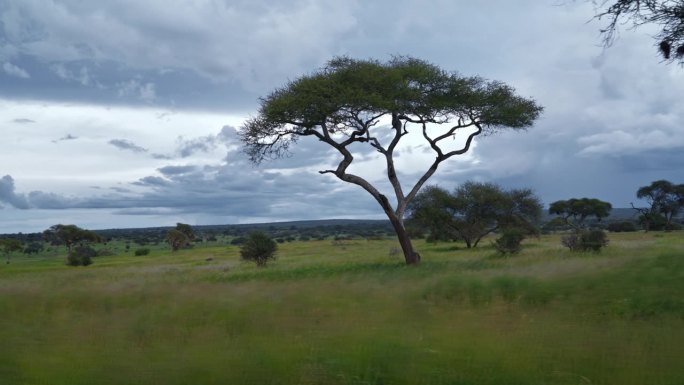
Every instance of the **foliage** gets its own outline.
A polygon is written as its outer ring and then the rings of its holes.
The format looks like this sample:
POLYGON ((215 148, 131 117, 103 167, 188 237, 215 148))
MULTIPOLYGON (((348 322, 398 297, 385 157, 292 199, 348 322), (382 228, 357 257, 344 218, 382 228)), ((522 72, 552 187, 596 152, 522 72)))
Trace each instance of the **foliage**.
POLYGON ((23 245, 19 240, 11 238, 0 239, 0 248, 2 248, 2 252, 6 255, 6 263, 9 264, 10 262, 10 257, 13 252, 22 250, 23 245))
POLYGON ((182 248, 186 247, 190 244, 190 240, 186 234, 176 229, 172 229, 167 232, 167 236, 166 241, 172 247, 172 251, 176 251, 182 248))
POLYGON ((523 249, 521 244, 524 239, 526 234, 518 228, 510 228, 504 230, 499 237, 494 242, 494 246, 497 251, 502 255, 511 254, 517 254, 523 249))
POLYGON ((521 189, 505 190, 496 184, 488 183, 466 182, 452 193, 436 186, 430 186, 420 193, 409 206, 411 223, 422 227, 430 232, 429 240, 463 240, 468 248, 476 247, 481 239, 486 235, 501 229, 518 229, 520 233, 529 235, 538 233, 536 225, 541 216, 542 206, 539 198, 530 189, 521 189))
POLYGON ((637 231, 637 228, 634 222, 630 221, 623 221, 619 222, 613 222, 609 224, 608 223, 607 229, 608 231, 613 232, 632 232, 637 231))
POLYGON ((608 243, 607 234, 602 230, 596 229, 582 231, 580 234, 579 249, 582 251, 587 251, 600 252, 608 243))
POLYGON ((558 215, 569 225, 576 229, 584 227, 585 220, 590 217, 594 217, 599 221, 609 216, 612 206, 609 202, 602 201, 598 199, 583 198, 579 199, 574 198, 567 200, 561 200, 551 203, 549 210, 549 214, 558 215))
POLYGON ((148 248, 139 248, 134 251, 134 255, 137 256, 144 256, 149 254, 150 253, 150 249, 148 248))
POLYGON ((97 252, 92 248, 86 245, 79 245, 72 249, 69 253, 67 257, 66 264, 70 266, 87 266, 92 264, 92 258, 97 257, 97 252))
POLYGON ((44 250, 44 246, 42 242, 35 242, 35 241, 27 244, 24 248, 23 253, 29 255, 33 254, 37 254, 43 251, 44 250))
POLYGON ((96 251, 88 246, 92 242, 101 242, 102 238, 96 233, 92 231, 83 229, 73 225, 65 225, 59 224, 51 227, 43 232, 43 239, 54 244, 64 244, 67 249, 67 259, 66 264, 72 266, 86 266, 92 263, 91 258, 97 255, 96 251))
POLYGON ((46 241, 53 243, 57 242, 66 246, 68 253, 71 253, 73 246, 78 244, 80 245, 92 242, 101 242, 102 238, 96 233, 92 231, 83 229, 73 225, 65 225, 59 224, 51 227, 43 232, 43 236, 46 241))
POLYGON ((180 232, 184 234, 190 241, 192 241, 196 238, 194 232, 192 228, 189 224, 177 223, 175 229, 180 232))
POLYGON ((176 251, 182 248, 186 248, 190 247, 191 243, 195 238, 194 231, 190 225, 181 223, 177 223, 176 227, 168 231, 166 237, 166 242, 172 247, 172 251, 176 251))
POLYGON ((632 203, 632 208, 641 214, 640 221, 646 231, 651 230, 665 229, 669 228, 673 220, 681 211, 684 206, 684 184, 680 184, 676 185, 669 181, 665 180, 657 180, 647 186, 643 186, 638 189, 636 194, 637 198, 644 200, 648 203, 648 207, 637 208, 632 203))
POLYGON ((240 248, 241 259, 255 262, 260 267, 266 266, 267 261, 270 259, 275 259, 275 253, 277 249, 277 244, 266 234, 262 232, 252 232, 247 238, 244 244, 240 248))
POLYGON ((661 29, 654 37, 657 42, 658 50, 665 60, 684 62, 684 3, 680 0, 600 0, 596 18, 600 19, 607 18, 609 22, 607 26, 601 30, 604 38, 604 45, 609 46, 613 41, 619 25, 630 22, 634 27, 645 25, 656 25, 661 29))
POLYGON ((587 252, 587 251, 600 252, 608 243, 607 233, 600 229, 583 229, 562 237, 561 240, 562 245, 568 248, 572 251, 587 252))
POLYGON ((430 63, 410 57, 395 57, 385 63, 374 60, 358 60, 345 57, 337 57, 328 62, 326 67, 294 80, 262 99, 258 115, 246 122, 241 131, 241 138, 245 146, 245 151, 253 162, 285 156, 293 144, 303 137, 312 137, 334 148, 342 157, 337 168, 321 171, 333 175, 343 181, 360 186, 376 200, 387 216, 397 234, 407 264, 419 263, 420 257, 414 250, 403 223, 406 207, 443 161, 468 151, 474 137, 482 133, 488 134, 507 128, 518 130, 531 126, 543 109, 532 100, 516 95, 512 87, 496 81, 487 81, 479 77, 465 77, 445 71, 430 63), (413 128, 417 129, 435 154, 435 160, 413 186, 405 193, 394 166, 394 151, 399 143, 413 128), (396 197, 396 207, 392 206, 388 198, 363 177, 346 172, 354 160, 351 145, 369 145, 385 158, 388 179, 396 197), (444 141, 463 131, 471 131, 462 149, 446 150, 440 147, 444 141), (380 124, 384 118, 391 121, 390 127, 380 124))

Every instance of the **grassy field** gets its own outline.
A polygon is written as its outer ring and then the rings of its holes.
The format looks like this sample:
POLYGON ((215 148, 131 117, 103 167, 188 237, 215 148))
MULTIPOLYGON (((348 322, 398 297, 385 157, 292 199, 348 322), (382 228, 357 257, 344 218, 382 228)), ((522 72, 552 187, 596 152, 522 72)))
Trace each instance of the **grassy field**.
POLYGON ((97 258, 91 267, 66 267, 63 257, 15 257, 10 265, 0 265, 0 384, 415 384, 565 384, 676 385, 684 384, 684 233, 610 234, 610 246, 601 254, 576 254, 562 249, 557 235, 528 240, 521 256, 499 259, 487 241, 477 250, 460 249, 457 244, 416 244, 424 259, 420 267, 405 267, 400 256, 389 256, 395 241, 347 241, 333 245, 329 240, 279 244, 279 259, 264 270, 239 260, 237 247, 217 247, 171 252, 156 250, 144 258, 125 255, 97 258))

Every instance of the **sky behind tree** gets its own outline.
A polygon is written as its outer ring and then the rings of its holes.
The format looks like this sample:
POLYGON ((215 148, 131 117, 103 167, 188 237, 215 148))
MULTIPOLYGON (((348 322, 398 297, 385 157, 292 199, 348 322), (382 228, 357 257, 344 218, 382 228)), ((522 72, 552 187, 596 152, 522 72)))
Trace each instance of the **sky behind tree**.
MULTIPOLYGON (((546 202, 584 196, 609 201, 616 207, 628 207, 638 187, 659 179, 684 182, 684 134, 683 117, 684 70, 676 65, 665 65, 657 54, 649 27, 633 31, 623 28, 613 46, 604 50, 591 2, 521 1, 305 1, 135 1, 5 0, 0 3, 0 204, 0 233, 40 231, 56 223, 72 223, 85 228, 168 226, 180 222, 200 225, 328 218, 382 218, 382 212, 367 192, 316 172, 337 165, 337 155, 316 141, 301 140, 290 157, 256 166, 248 163, 235 134, 244 120, 257 112, 259 98, 294 78, 320 67, 335 55, 386 60, 393 55, 408 55, 427 60, 447 70, 504 81, 545 107, 543 116, 527 133, 509 133, 477 138, 471 153, 443 164, 430 183, 451 189, 468 180, 491 181, 510 187, 532 187, 546 202)), ((430 164, 432 155, 413 140, 401 147, 396 164, 406 185, 430 164)), ((385 187, 382 162, 372 151, 360 149, 359 162, 352 168, 385 187)))

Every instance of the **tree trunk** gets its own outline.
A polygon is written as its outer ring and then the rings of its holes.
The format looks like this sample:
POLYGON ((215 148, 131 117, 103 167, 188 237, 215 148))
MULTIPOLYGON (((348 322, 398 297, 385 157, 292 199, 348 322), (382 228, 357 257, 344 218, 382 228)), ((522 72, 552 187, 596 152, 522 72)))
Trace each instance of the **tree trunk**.
POLYGON ((405 228, 402 220, 398 218, 393 214, 387 213, 389 219, 396 233, 405 258, 406 265, 415 265, 419 264, 421 258, 419 253, 415 252, 412 245, 409 235, 405 228))

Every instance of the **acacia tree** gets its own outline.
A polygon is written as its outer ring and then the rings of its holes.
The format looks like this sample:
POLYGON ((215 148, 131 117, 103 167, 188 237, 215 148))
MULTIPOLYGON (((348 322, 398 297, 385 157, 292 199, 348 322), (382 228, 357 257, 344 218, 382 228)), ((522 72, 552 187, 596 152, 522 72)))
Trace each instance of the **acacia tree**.
POLYGON ((6 264, 10 264, 10 257, 13 252, 18 251, 22 249, 22 244, 19 240, 11 238, 7 238, 3 239, 0 239, 0 247, 2 251, 6 257, 6 264))
POLYGON ((69 254, 71 254, 74 245, 86 242, 101 242, 102 238, 96 233, 92 231, 84 229, 74 225, 67 225, 59 224, 51 227, 43 232, 43 237, 46 241, 63 243, 66 247, 69 254))
POLYGON ((412 222, 428 229, 432 232, 437 232, 437 238, 461 239, 465 242, 467 248, 476 247, 482 238, 496 231, 503 230, 516 230, 520 236, 537 234, 536 224, 541 217, 542 205, 540 200, 530 189, 518 189, 506 190, 493 183, 466 182, 455 190, 452 194, 442 188, 435 186, 430 186, 423 190, 409 206, 412 222))
POLYGON ((658 180, 653 182, 648 186, 643 186, 638 189, 636 194, 637 198, 648 201, 648 207, 638 208, 632 204, 632 208, 641 214, 641 220, 644 225, 646 231, 648 231, 653 223, 658 222, 659 216, 664 223, 665 229, 670 228, 673 219, 681 210, 684 206, 684 184, 676 185, 669 181, 665 180, 658 180))
POLYGON ((568 200, 561 200, 551 203, 549 209, 549 214, 557 215, 562 218, 565 223, 579 231, 584 225, 584 221, 590 217, 594 217, 599 221, 609 216, 613 206, 608 202, 602 201, 598 199, 590 198, 583 198, 579 199, 573 198, 568 200))
POLYGON ((421 258, 414 250, 404 224, 404 215, 408 205, 428 179, 435 173, 441 163, 454 156, 466 153, 477 135, 493 133, 504 128, 519 130, 529 127, 543 110, 534 100, 518 96, 511 87, 501 82, 485 80, 479 77, 466 77, 445 71, 425 61, 409 57, 395 57, 386 62, 338 57, 328 62, 325 67, 288 83, 261 100, 258 115, 245 123, 240 133, 246 152, 254 163, 287 155, 290 147, 303 137, 314 138, 334 148, 342 157, 335 169, 321 170, 320 174, 332 174, 341 180, 361 187, 377 201, 389 219, 398 237, 407 264, 417 264, 421 258), (414 185, 406 191, 399 180, 394 162, 395 151, 401 140, 414 128, 418 130, 435 155, 435 159, 414 185), (369 145, 384 157, 387 177, 394 191, 394 204, 369 181, 347 171, 354 159, 351 147, 358 144, 369 145), (465 131, 467 137, 463 146, 457 149, 446 149, 443 145, 445 140, 465 131))
POLYGON ((684 62, 684 0, 593 0, 597 7, 596 19, 607 19, 608 23, 601 31, 606 46, 611 45, 614 40, 619 24, 629 23, 635 28, 646 24, 651 24, 659 26, 661 30, 654 37, 657 43, 658 50, 665 60, 684 62))

